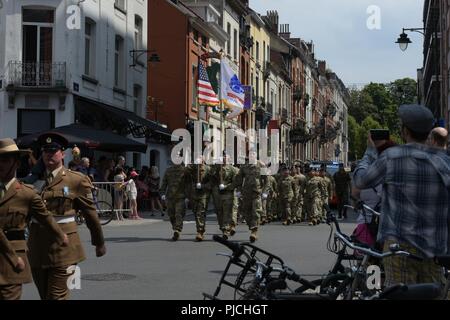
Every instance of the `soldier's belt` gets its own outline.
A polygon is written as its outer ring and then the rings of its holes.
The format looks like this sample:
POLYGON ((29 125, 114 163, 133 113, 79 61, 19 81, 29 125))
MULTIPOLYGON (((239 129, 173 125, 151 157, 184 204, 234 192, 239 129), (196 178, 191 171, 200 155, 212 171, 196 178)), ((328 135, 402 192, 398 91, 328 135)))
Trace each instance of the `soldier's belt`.
POLYGON ((4 233, 6 237, 9 241, 16 241, 25 240, 25 231, 23 230, 19 231, 4 231, 4 233))
MULTIPOLYGON (((75 216, 53 216, 57 224, 67 224, 73 222, 75 222, 75 216)), ((40 224, 39 223, 35 218, 32 218, 32 223, 40 224)))

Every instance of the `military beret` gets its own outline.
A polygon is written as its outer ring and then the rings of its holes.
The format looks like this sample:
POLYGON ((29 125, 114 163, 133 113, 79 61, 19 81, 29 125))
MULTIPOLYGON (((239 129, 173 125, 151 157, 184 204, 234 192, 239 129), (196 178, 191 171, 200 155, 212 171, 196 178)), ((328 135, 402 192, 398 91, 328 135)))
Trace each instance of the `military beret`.
POLYGON ((409 105, 401 105, 398 111, 398 115, 401 120, 403 125, 409 129, 415 132, 422 133, 429 133, 433 128, 435 124, 435 119, 433 114, 430 109, 422 105, 414 104, 409 105))
POLYGON ((65 150, 68 146, 69 143, 67 139, 61 135, 56 133, 47 133, 40 136, 39 135, 38 141, 41 146, 42 150, 47 151, 53 151, 55 152, 59 150, 65 150))

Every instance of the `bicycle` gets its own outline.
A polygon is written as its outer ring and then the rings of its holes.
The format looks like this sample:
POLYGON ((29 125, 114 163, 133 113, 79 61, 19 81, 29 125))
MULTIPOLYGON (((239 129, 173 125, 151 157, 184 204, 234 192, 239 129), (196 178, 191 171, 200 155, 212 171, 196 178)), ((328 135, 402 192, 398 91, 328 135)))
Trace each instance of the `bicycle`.
MULTIPOLYGON (((92 192, 94 203, 98 217, 102 226, 106 225, 112 221, 115 215, 114 209, 112 205, 109 203, 105 201, 98 201, 97 197, 98 193, 98 189, 93 187, 92 192)), ((83 224, 85 221, 84 217, 82 216, 81 212, 78 211, 75 216, 76 223, 79 225, 83 224)))

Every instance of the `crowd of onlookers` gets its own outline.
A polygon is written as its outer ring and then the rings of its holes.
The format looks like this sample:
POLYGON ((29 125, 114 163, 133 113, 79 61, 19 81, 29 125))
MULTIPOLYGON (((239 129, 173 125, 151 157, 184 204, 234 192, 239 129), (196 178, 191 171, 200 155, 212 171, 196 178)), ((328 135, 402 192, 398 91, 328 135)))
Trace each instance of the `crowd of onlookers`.
POLYGON ((138 213, 138 207, 140 211, 151 211, 152 217, 155 211, 159 211, 161 215, 164 215, 164 209, 160 197, 160 177, 158 167, 154 166, 150 168, 144 165, 139 171, 133 167, 127 166, 123 156, 118 157, 117 162, 112 159, 104 157, 99 158, 96 164, 92 165, 89 158, 83 156, 82 158, 75 156, 73 160, 68 163, 68 169, 79 172, 89 176, 94 184, 109 183, 113 183, 114 189, 113 199, 114 207, 119 214, 120 221, 124 218, 124 204, 129 200, 130 210, 130 219, 141 219, 138 213))

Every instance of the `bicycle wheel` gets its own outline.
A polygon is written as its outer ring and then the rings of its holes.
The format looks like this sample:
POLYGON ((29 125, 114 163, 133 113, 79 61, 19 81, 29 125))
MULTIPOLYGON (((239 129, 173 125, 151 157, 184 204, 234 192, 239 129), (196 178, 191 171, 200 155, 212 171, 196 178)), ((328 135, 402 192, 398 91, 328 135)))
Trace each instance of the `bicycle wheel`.
POLYGON ((100 201, 96 202, 96 209, 101 225, 105 225, 112 221, 114 217, 114 210, 111 204, 105 201, 100 201))
POLYGON ((295 290, 295 293, 310 293, 314 292, 327 295, 331 300, 343 299, 345 298, 345 294, 350 288, 353 279, 346 274, 332 274, 321 279, 317 279, 310 282, 317 287, 316 289, 312 289, 307 286, 301 286, 295 290))

